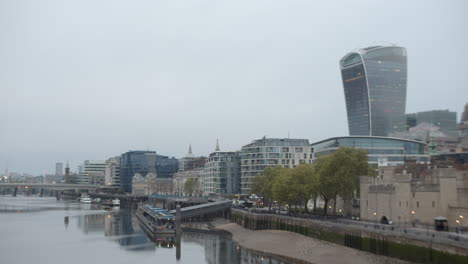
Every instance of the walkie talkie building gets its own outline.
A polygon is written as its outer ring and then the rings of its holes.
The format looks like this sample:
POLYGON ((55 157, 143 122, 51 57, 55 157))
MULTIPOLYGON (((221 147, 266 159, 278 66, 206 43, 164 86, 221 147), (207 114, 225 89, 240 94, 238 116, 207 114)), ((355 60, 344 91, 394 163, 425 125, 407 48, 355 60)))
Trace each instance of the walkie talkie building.
POLYGON ((405 48, 394 46, 374 46, 354 51, 349 53, 340 60, 340 65, 346 102, 349 130, 349 135, 384 136, 388 136, 390 132, 401 131, 405 129, 405 110, 407 78, 407 58, 405 48))

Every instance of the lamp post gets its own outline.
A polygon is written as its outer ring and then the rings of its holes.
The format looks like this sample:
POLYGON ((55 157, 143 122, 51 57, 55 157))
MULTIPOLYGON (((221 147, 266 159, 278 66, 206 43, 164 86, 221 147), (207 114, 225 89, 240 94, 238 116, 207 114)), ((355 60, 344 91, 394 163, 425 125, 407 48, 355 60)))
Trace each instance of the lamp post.
POLYGON ((460 231, 459 229, 460 233, 462 233, 462 229, 461 231, 462 225, 462 221, 464 218, 464 216, 463 215, 459 215, 460 221, 459 219, 460 223, 459 226, 460 224, 460 231))
POLYGON ((412 217, 412 221, 411 219, 412 225, 414 228, 415 226, 415 211, 413 210, 411 211, 412 217))

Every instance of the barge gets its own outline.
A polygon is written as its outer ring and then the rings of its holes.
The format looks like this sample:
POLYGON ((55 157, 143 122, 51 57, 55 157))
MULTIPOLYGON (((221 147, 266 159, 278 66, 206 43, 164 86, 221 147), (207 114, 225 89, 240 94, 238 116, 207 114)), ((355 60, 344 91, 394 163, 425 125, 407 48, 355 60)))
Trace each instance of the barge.
POLYGON ((168 236, 172 236, 176 234, 175 216, 171 215, 167 210, 159 208, 153 208, 146 205, 138 207, 136 214, 137 218, 139 219, 140 225, 145 232, 153 238, 158 237, 168 236))

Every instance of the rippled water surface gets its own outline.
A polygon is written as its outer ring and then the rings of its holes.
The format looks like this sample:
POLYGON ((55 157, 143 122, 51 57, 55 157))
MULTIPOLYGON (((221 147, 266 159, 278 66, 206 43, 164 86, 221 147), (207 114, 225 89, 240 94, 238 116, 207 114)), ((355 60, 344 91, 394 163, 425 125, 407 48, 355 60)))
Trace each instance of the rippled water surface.
POLYGON ((45 263, 52 264, 57 263, 76 264, 93 263, 194 263, 281 263, 276 260, 254 254, 238 247, 233 241, 226 237, 217 235, 200 233, 184 232, 182 236, 180 251, 180 259, 176 259, 176 249, 171 239, 163 239, 152 242, 140 228, 137 218, 129 211, 123 209, 108 211, 89 205, 79 203, 75 201, 58 201, 54 198, 0 196, 0 263, 45 263))

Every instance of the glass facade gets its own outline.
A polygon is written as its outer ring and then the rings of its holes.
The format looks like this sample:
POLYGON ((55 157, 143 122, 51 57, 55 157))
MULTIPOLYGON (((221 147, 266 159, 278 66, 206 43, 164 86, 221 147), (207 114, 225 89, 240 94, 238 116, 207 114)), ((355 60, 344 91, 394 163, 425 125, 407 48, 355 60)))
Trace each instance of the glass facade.
POLYGON ((407 60, 405 48, 392 46, 386 47, 376 46, 350 53, 343 58, 340 62, 342 76, 348 116, 348 122, 350 135, 388 136, 392 132, 405 130, 405 114, 407 71, 407 60))
POLYGON ((235 194, 239 193, 240 181, 240 157, 239 152, 213 152, 209 157, 205 164, 204 186, 204 190, 205 194, 235 194))
POLYGON ((342 137, 332 138, 312 144, 311 145, 314 150, 314 156, 315 158, 321 155, 326 155, 335 151, 340 147, 351 147, 365 149, 368 153, 368 160, 370 164, 377 164, 381 160, 385 160, 391 164, 389 165, 399 165, 403 164, 405 160, 414 160, 418 162, 429 162, 430 158, 429 155, 425 154, 425 143, 417 141, 396 138, 376 137, 364 137, 366 136, 356 137, 351 136, 349 137, 342 137))
POLYGON ((156 155, 156 151, 130 151, 121 155, 120 167, 120 182, 122 190, 126 192, 132 192, 132 178, 135 173, 138 173, 144 176, 150 172, 158 175, 158 178, 172 178, 173 174, 177 172, 178 166, 176 158, 170 158, 166 156, 156 155))
POLYGON ((458 136, 457 129, 457 112, 452 112, 448 110, 431 110, 433 111, 428 111, 409 114, 406 114, 406 125, 408 129, 422 123, 428 123, 432 124, 437 127, 441 128, 445 133, 448 133, 448 136, 458 136))

